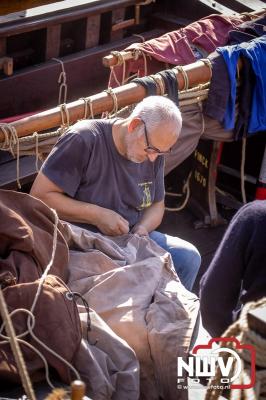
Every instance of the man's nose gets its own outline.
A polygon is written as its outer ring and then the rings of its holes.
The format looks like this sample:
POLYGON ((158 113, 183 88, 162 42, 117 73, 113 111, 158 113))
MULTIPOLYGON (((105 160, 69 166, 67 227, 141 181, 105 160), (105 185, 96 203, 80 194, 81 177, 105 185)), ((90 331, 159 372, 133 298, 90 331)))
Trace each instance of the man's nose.
POLYGON ((154 162, 158 156, 158 154, 156 153, 151 153, 153 154, 149 153, 148 156, 149 160, 152 162, 154 162))

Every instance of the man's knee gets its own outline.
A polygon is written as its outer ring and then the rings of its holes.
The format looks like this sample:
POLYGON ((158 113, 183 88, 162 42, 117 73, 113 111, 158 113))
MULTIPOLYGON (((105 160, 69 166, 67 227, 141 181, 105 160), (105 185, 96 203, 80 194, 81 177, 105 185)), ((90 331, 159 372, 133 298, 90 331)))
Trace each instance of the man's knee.
POLYGON ((190 276, 194 283, 195 280, 201 264, 201 256, 198 250, 194 245, 190 243, 190 245, 187 250, 188 254, 187 255, 187 259, 185 265, 188 271, 188 275, 190 276))
POLYGON ((197 273, 201 264, 201 256, 197 248, 193 245, 190 246, 192 246, 191 250, 191 254, 192 260, 191 262, 193 266, 192 268, 193 268, 197 273))
POLYGON ((192 244, 188 242, 179 240, 178 247, 170 247, 169 250, 172 256, 174 266, 178 276, 185 287, 189 290, 191 290, 195 281, 198 272, 200 267, 201 261, 201 257, 199 252, 197 248, 192 244))
POLYGON ((181 263, 188 266, 190 270, 198 271, 199 268, 201 263, 201 256, 198 250, 192 243, 188 242, 184 242, 184 244, 183 248, 178 247, 176 250, 177 255, 181 263))

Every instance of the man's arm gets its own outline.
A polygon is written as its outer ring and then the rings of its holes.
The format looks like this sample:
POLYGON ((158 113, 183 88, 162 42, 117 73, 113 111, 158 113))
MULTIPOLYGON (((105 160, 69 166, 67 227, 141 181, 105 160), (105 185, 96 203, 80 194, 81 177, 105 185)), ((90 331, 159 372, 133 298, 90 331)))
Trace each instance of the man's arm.
POLYGON ((40 172, 33 184, 30 194, 33 196, 38 198, 44 202, 50 207, 56 210, 60 218, 70 222, 78 222, 90 224, 95 226, 104 234, 113 236, 128 233, 129 229, 129 223, 122 216, 111 210, 92 204, 73 199, 65 194, 60 187, 55 184, 41 172, 40 172))
POLYGON ((133 228, 131 232, 143 236, 148 235, 148 233, 156 229, 160 224, 162 220, 164 213, 164 200, 158 202, 154 202, 150 207, 146 208, 143 214, 141 219, 133 228))
POLYGON ((266 202, 260 201, 246 204, 236 213, 226 231, 222 241, 208 269, 201 279, 200 286, 200 302, 203 325, 213 337, 220 336, 224 331, 233 321, 233 313, 237 307, 242 289, 241 288, 243 282, 243 288, 246 293, 243 297, 248 301, 257 299, 263 292, 259 284, 264 284, 264 277, 265 273, 261 266, 265 266, 266 248, 265 244, 266 202))

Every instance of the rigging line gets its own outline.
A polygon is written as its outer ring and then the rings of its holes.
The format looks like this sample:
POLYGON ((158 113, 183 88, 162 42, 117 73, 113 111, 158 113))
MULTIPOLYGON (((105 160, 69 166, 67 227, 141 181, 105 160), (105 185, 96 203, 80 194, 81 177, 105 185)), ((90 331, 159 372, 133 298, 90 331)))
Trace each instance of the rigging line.
POLYGON ((30 311, 33 313, 41 291, 45 280, 52 266, 54 261, 57 244, 57 240, 58 226, 59 219, 57 214, 56 211, 51 208, 52 212, 53 212, 55 221, 54 222, 53 245, 52 243, 52 253, 51 258, 47 265, 43 274, 40 279, 37 291, 30 311))
MULTIPOLYGON (((186 195, 186 196, 183 203, 178 207, 175 208, 165 207, 165 210, 172 212, 178 212, 184 209, 186 206, 188 202, 190 195, 190 180, 192 173, 193 172, 190 172, 186 181, 182 189, 182 192, 187 194, 186 195)), ((177 193, 171 195, 179 197, 179 194, 177 193)))
POLYGON ((111 55, 116 56, 118 61, 116 65, 117 66, 121 66, 122 64, 122 81, 120 84, 117 78, 117 76, 114 69, 114 66, 110 67, 111 71, 112 74, 113 72, 114 78, 115 80, 119 87, 120 86, 125 84, 125 83, 126 65, 125 60, 122 54, 118 51, 111 51, 111 55))
POLYGON ((62 71, 61 72, 59 75, 58 82, 60 85, 59 90, 58 101, 58 105, 62 104, 67 102, 67 89, 66 78, 66 74, 63 61, 57 58, 52 58, 52 60, 56 61, 59 63, 60 63, 62 71))
POLYGON ((19 374, 20 375, 23 387, 27 396, 31 400, 35 400, 36 398, 33 390, 28 372, 26 366, 15 332, 7 307, 2 290, 1 285, 0 286, 0 310, 3 321, 4 321, 6 330, 9 337, 10 344, 17 366, 19 374))
POLYGON ((174 69, 178 71, 179 74, 180 72, 182 76, 184 81, 184 88, 181 90, 187 91, 189 88, 189 79, 187 73, 184 69, 183 66, 177 66, 172 69, 174 69))
POLYGON ((64 102, 63 104, 60 104, 60 111, 61 115, 62 127, 65 128, 70 126, 70 119, 69 112, 67 108, 67 106, 64 102), (65 118, 66 116, 66 120, 65 122, 65 118))
POLYGON ((0 147, 1 150, 5 151, 9 151, 16 160, 16 179, 18 188, 21 189, 20 178, 20 144, 18 136, 15 127, 9 124, 2 123, 0 126, 1 129, 4 134, 4 141, 2 145, 0 147), (16 146, 16 155, 15 155, 13 147, 16 146))
POLYGON ((113 107, 112 111, 108 113, 108 114, 109 119, 112 115, 116 115, 118 111, 119 107, 118 106, 118 102, 117 97, 115 93, 111 87, 103 91, 110 95, 113 101, 113 107))
POLYGON ((35 137, 35 167, 37 172, 39 172, 39 167, 38 163, 39 159, 39 137, 38 132, 34 132, 32 136, 34 139, 35 137))

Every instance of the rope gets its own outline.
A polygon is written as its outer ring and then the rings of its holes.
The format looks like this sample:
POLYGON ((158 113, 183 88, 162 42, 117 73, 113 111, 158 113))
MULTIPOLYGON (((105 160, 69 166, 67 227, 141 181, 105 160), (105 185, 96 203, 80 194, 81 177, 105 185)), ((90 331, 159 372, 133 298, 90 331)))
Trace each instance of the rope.
POLYGON ((52 209, 51 209, 54 215, 55 220, 54 225, 53 243, 52 246, 52 253, 51 258, 39 282, 38 288, 31 308, 31 313, 34 313, 34 310, 39 297, 45 280, 53 264, 54 260, 57 242, 57 238, 58 222, 59 221, 57 213, 52 209))
POLYGON ((48 132, 44 133, 40 133, 35 132, 31 135, 19 138, 19 141, 22 145, 22 143, 27 142, 36 141, 35 134, 36 133, 38 134, 38 146, 40 145, 40 141, 43 139, 49 138, 52 137, 60 136, 60 135, 62 132, 60 128, 55 131, 48 132))
POLYGON ((4 141, 0 149, 4 151, 9 151, 15 159, 15 156, 16 158, 16 179, 18 188, 21 189, 20 178, 19 180, 20 172, 20 152, 19 139, 17 133, 17 132, 14 126, 7 124, 0 124, 0 127, 4 135, 4 141), (16 156, 15 155, 13 149, 14 146, 16 146, 16 156))
POLYGON ((207 98, 207 95, 203 95, 205 96, 200 96, 187 100, 180 101, 179 106, 181 107, 197 103, 200 103, 207 98))
POLYGON ((110 54, 118 59, 117 60, 116 66, 120 66, 125 64, 125 61, 122 54, 120 53, 122 52, 116 51, 111 51, 110 54))
POLYGON ((246 150, 246 138, 243 138, 242 141, 241 161, 240 173, 241 181, 241 187, 242 201, 245 205, 247 202, 246 198, 245 185, 245 168, 246 150))
POLYGON ((89 98, 87 100, 89 104, 90 109, 90 113, 91 119, 94 119, 94 113, 93 109, 92 100, 93 99, 89 98))
MULTIPOLYGON (((188 202, 190 195, 190 188, 189 183, 190 185, 190 180, 192 173, 193 172, 190 172, 186 181, 183 186, 182 191, 183 194, 186 193, 186 196, 183 203, 178 207, 175 208, 165 207, 166 212, 167 211, 174 212, 178 212, 185 208, 188 202)), ((166 192, 167 195, 179 197, 183 195, 182 194, 174 193, 170 193, 166 192)))
POLYGON ((145 41, 144 35, 143 37, 141 34, 140 34, 135 34, 131 35, 139 38, 140 38, 143 44, 145 41))
POLYGON ((210 73, 210 77, 209 81, 211 82, 212 78, 212 66, 211 61, 207 58, 204 59, 203 57, 201 60, 206 66, 208 66, 210 73))
POLYGON ((87 98, 83 97, 79 99, 84 101, 84 114, 83 119, 87 119, 88 117, 88 109, 87 98))
POLYGON ((203 111, 202 103, 200 102, 199 101, 199 106, 201 113, 202 128, 201 131, 200 136, 202 136, 205 131, 205 119, 203 111))
POLYGON ((59 59, 55 58, 52 58, 52 60, 56 61, 61 64, 62 71, 61 72, 58 79, 58 82, 60 85, 59 89, 58 104, 59 105, 67 102, 67 89, 66 78, 66 74, 63 61, 59 59))
POLYGON ((117 58, 117 62, 116 66, 121 66, 122 64, 122 82, 120 83, 117 78, 116 74, 114 70, 114 66, 112 66, 110 67, 111 71, 111 74, 113 74, 115 80, 118 85, 119 86, 124 85, 125 81, 126 65, 125 61, 122 54, 118 51, 111 51, 111 53, 109 53, 117 58))
POLYGON ((207 97, 209 90, 210 89, 200 89, 197 91, 192 90, 194 91, 189 90, 187 91, 183 91, 179 93, 179 99, 188 99, 201 96, 205 96, 207 97))
POLYGON ((180 72, 182 76, 184 81, 184 89, 182 90, 188 90, 189 86, 189 79, 187 74, 183 67, 184 66, 177 66, 172 69, 176 69, 178 72, 179 74, 180 72))
MULTIPOLYGON (((44 363, 46 374, 46 379, 49 385, 53 388, 54 387, 50 380, 49 375, 49 369, 48 364, 44 356, 38 350, 28 343, 21 339, 28 334, 47 351, 53 355, 70 368, 75 374, 77 379, 80 379, 79 373, 70 363, 40 340, 34 333, 33 331, 35 324, 35 320, 34 311, 45 281, 50 270, 53 264, 56 250, 57 242, 58 221, 59 221, 58 217, 55 211, 51 209, 54 215, 55 220, 54 224, 54 228, 52 249, 52 253, 51 258, 46 267, 39 281, 38 287, 30 310, 24 309, 17 309, 12 311, 9 315, 10 318, 19 312, 23 312, 28 314, 27 325, 28 329, 24 332, 14 337, 20 342, 29 347, 40 356, 44 363)), ((7 330, 8 336, 3 335, 2 332, 5 326, 5 319, 0 329, 0 337, 5 338, 8 342, 12 340, 9 333, 7 330)), ((1 344, 7 343, 6 341, 2 341, 1 344)), ((31 399, 35 399, 35 397, 28 397, 31 399)))
POLYGON ((111 74, 110 79, 110 81, 113 75, 115 81, 117 85, 117 86, 121 86, 122 85, 121 81, 120 83, 115 72, 114 66, 110 66, 111 74))
POLYGON ((109 118, 113 115, 117 116, 116 115, 118 111, 118 102, 117 97, 115 93, 111 87, 105 90, 104 91, 109 95, 110 95, 113 101, 113 107, 112 111, 108 113, 108 116, 109 118))
POLYGON ((36 398, 33 390, 28 372, 25 363, 15 332, 10 315, 9 315, 7 307, 2 290, 0 285, 0 310, 1 314, 9 340, 10 345, 16 362, 19 374, 20 375, 23 387, 27 396, 31 400, 35 400, 36 398))
POLYGON ((84 114, 83 119, 88 119, 88 106, 89 104, 90 111, 90 115, 93 120, 94 118, 94 114, 92 106, 92 99, 89 97, 83 97, 79 99, 84 101, 84 114))
MULTIPOLYGON (((139 49, 135 49, 134 51, 133 49, 132 56, 133 54, 133 58, 136 62, 141 55, 143 57, 144 65, 144 76, 147 76, 147 56, 145 52, 139 49)), ((138 77, 139 75, 139 70, 138 72, 138 77)))
POLYGON ((59 105, 60 109, 62 123, 62 127, 64 128, 69 127, 70 123, 70 118, 69 113, 67 107, 68 106, 64 103, 59 105))
POLYGON ((165 86, 164 81, 162 77, 163 76, 157 75, 150 75, 150 76, 155 82, 159 90, 159 93, 162 97, 165 93, 165 86))
MULTIPOLYGON (((263 370, 256 371, 256 383, 255 388, 245 389, 233 389, 230 393, 230 400, 232 400, 244 398, 253 400, 262 399, 261 394, 266 392, 266 339, 262 337, 256 332, 251 330, 248 323, 248 312, 259 307, 266 307, 266 297, 265 297, 258 301, 245 304, 243 308, 239 319, 228 328, 221 337, 236 337, 240 343, 253 345, 256 350, 256 366, 263 368, 263 370)), ((239 349, 235 348, 233 342, 228 342, 226 347, 231 348, 238 353, 242 360, 242 365, 241 372, 238 378, 238 383, 236 380, 234 384, 250 384, 250 373, 248 364, 251 362, 250 353, 244 349, 239 349)), ((215 377, 210 382, 205 396, 205 400, 214 400, 218 399, 222 389, 223 384, 220 383, 221 374, 220 369, 217 369, 215 377)), ((228 353, 225 354, 224 359, 228 358, 228 353)))
POLYGON ((39 136, 37 132, 34 132, 32 136, 35 140, 35 167, 37 172, 39 172, 39 167, 38 163, 39 159, 39 136))

